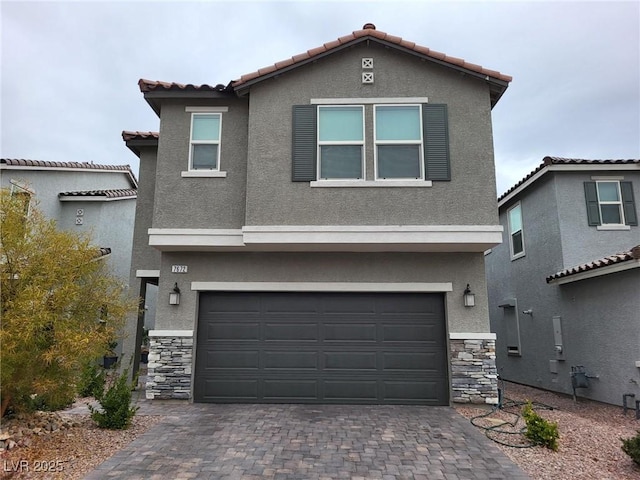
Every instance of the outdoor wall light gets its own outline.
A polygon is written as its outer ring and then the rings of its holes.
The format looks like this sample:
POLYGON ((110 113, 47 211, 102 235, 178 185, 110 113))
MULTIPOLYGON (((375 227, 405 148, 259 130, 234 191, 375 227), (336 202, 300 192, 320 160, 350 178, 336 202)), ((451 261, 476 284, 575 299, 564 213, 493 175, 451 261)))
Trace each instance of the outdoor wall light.
POLYGON ((475 296, 476 295, 471 292, 469 284, 467 284, 466 288, 465 288, 463 297, 464 299, 464 306, 467 307, 474 307, 475 305, 475 296))
POLYGON ((172 290, 169 295, 169 304, 172 305, 179 305, 180 301, 180 294, 181 292, 176 282, 172 290))

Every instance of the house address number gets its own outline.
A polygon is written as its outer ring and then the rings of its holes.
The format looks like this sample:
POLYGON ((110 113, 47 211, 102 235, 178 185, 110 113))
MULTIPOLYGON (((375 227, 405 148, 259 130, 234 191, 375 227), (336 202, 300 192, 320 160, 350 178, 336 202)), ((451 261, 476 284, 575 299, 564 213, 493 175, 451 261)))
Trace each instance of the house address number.
POLYGON ((186 265, 172 265, 171 270, 172 273, 188 273, 188 266, 186 265))

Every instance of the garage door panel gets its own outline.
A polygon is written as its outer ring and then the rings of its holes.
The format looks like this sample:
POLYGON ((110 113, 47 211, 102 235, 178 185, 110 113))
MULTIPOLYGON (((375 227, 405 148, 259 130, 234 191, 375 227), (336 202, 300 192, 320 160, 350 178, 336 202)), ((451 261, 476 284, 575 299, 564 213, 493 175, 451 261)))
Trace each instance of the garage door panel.
POLYGON ((260 324, 255 322, 247 322, 245 323, 210 323, 206 325, 205 334, 205 339, 211 341, 246 341, 250 340, 259 341, 260 324))
POLYGON ((297 380, 265 379, 263 385, 264 392, 263 399, 269 401, 283 400, 294 401, 310 401, 318 399, 318 380, 307 380, 301 379, 297 380))
POLYGON ((291 342, 292 341, 297 343, 302 342, 317 341, 319 337, 317 323, 297 323, 290 322, 286 323, 267 323, 264 327, 264 340, 268 342, 273 341, 291 342))
POLYGON ((352 401, 357 400, 367 400, 371 402, 377 401, 379 397, 378 380, 372 380, 364 381, 362 380, 351 379, 349 380, 327 380, 323 381, 324 399, 329 401, 334 400, 352 401))
POLYGON ((264 354, 264 366, 265 370, 287 369, 298 370, 304 370, 306 369, 316 371, 319 367, 319 354, 315 351, 266 351, 264 354))
POLYGON ((200 316, 198 324, 195 366, 194 396, 196 401, 236 403, 334 403, 447 405, 449 397, 448 371, 443 294, 357 293, 230 292, 226 293, 202 293, 200 297, 200 316))
POLYGON ((375 323, 342 324, 338 323, 325 323, 322 332, 322 337, 325 341, 332 342, 376 342, 377 338, 377 327, 375 323))
POLYGON ((325 370, 377 370, 377 356, 376 352, 324 352, 324 366, 325 370))
POLYGON ((207 351, 205 358, 206 364, 205 368, 208 370, 231 369, 251 369, 258 370, 260 363, 260 353, 256 350, 250 351, 246 350, 240 351, 216 350, 214 351, 207 351))

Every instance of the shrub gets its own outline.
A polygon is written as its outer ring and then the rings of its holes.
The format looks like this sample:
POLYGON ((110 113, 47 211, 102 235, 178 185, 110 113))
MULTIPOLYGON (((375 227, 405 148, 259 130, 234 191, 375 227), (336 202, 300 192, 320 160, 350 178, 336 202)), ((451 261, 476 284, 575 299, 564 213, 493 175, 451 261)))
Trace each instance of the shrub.
POLYGON ((621 439, 623 443, 622 449, 626 454, 630 456, 633 461, 640 466, 640 432, 639 430, 636 436, 626 439, 621 439))
POLYGON ((21 402, 24 410, 29 412, 40 411, 57 411, 62 410, 72 405, 75 399, 74 391, 57 390, 53 392, 41 394, 42 395, 34 394, 25 396, 21 402))
POLYGON ((81 372, 77 388, 78 395, 82 397, 98 397, 104 390, 106 378, 104 370, 94 361, 85 364, 81 372))
POLYGON ((536 413, 533 409, 531 402, 528 402, 523 409, 523 414, 526 424, 526 430, 524 434, 526 438, 530 440, 535 445, 541 445, 554 451, 558 451, 558 440, 559 436, 557 423, 547 421, 536 413))
POLYGON ((119 374, 114 373, 108 380, 105 391, 99 393, 96 397, 101 407, 101 412, 99 409, 89 406, 91 413, 91 417, 97 424, 100 428, 113 429, 125 429, 129 427, 134 416, 138 408, 130 406, 132 395, 132 390, 137 382, 136 378, 132 383, 128 379, 129 375, 128 369, 119 374))

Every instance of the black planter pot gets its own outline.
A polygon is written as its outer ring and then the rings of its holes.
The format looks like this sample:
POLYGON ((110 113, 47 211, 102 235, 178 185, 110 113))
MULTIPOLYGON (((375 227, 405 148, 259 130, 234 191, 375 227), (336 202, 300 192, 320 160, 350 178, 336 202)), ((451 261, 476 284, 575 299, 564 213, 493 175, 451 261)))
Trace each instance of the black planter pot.
POLYGON ((144 364, 147 364, 148 362, 148 357, 149 353, 147 352, 141 352, 140 357, 140 362, 144 364))
POLYGON ((112 367, 117 363, 118 357, 116 356, 104 356, 103 359, 103 367, 106 369, 114 368, 112 367))

